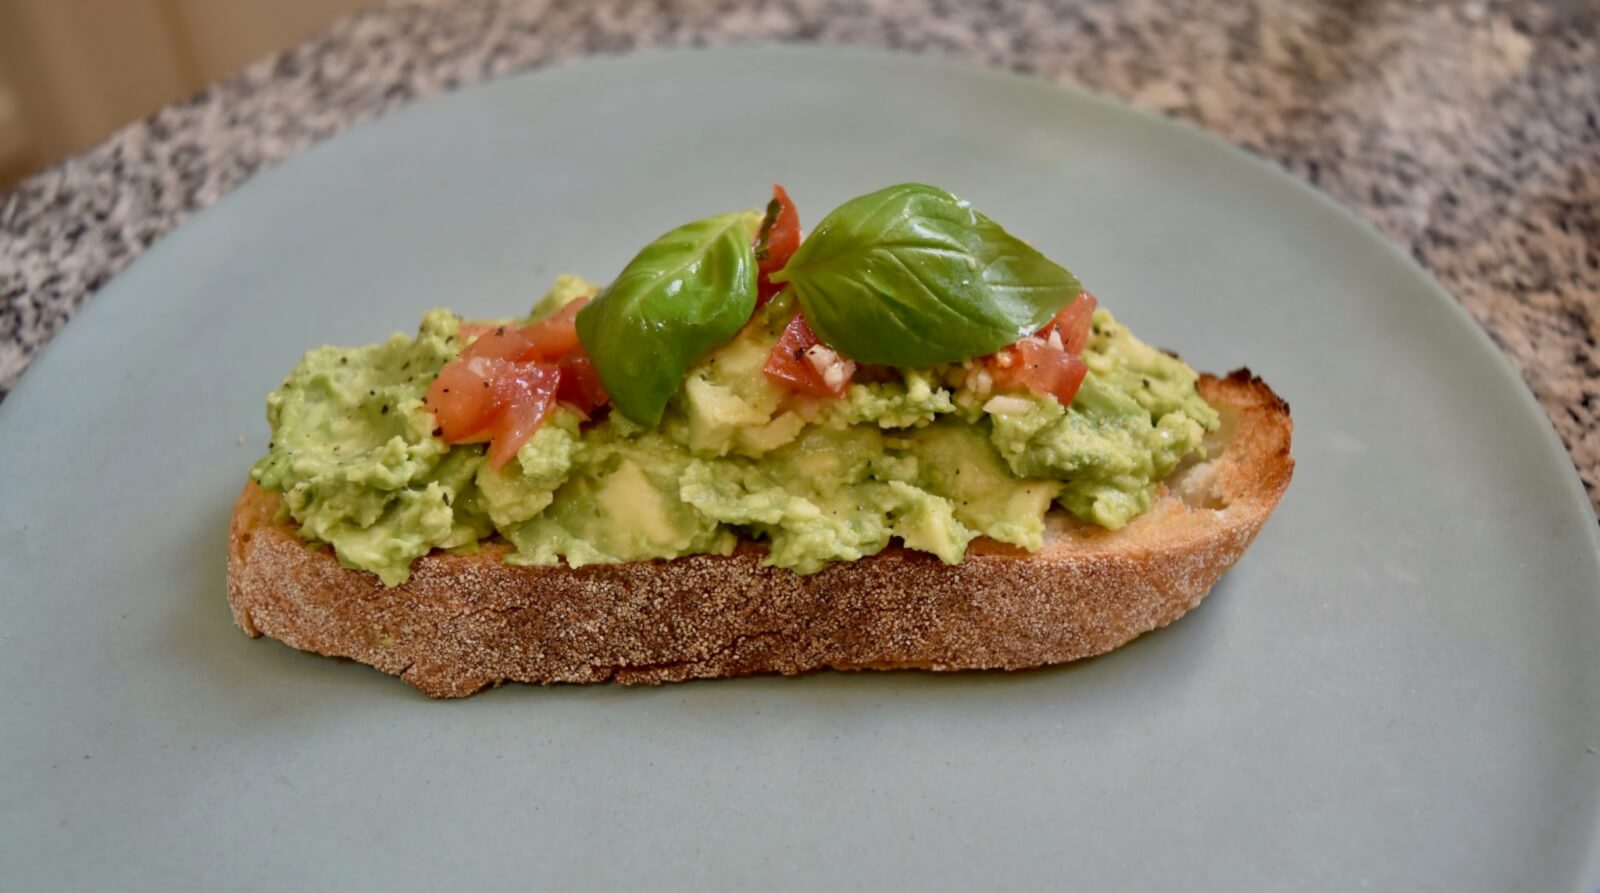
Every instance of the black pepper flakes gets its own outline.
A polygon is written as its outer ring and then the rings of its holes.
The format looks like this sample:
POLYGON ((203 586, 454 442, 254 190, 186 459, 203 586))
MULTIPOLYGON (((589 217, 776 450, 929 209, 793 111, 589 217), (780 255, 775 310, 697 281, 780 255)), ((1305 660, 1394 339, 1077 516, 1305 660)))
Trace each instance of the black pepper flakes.
POLYGON ((387 415, 390 409, 389 404, 383 404, 381 407, 380 414, 387 415))

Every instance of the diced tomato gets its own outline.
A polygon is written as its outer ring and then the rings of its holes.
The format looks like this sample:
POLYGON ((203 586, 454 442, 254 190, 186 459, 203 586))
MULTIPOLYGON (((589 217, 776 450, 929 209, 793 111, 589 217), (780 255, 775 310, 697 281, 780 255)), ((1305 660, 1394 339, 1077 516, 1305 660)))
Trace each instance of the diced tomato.
POLYGON ((438 422, 438 434, 448 443, 490 443, 490 467, 497 469, 511 460, 550 414, 558 400, 570 403, 584 415, 611 401, 578 337, 578 312, 590 299, 580 298, 565 305, 551 317, 523 327, 461 323, 462 338, 476 338, 438 373, 424 400, 438 422))
POLYGON ((756 307, 761 307, 780 291, 782 286, 770 281, 769 276, 784 267, 801 244, 800 222, 796 208, 781 185, 774 184, 773 197, 766 208, 766 215, 757 236, 755 250, 758 266, 758 286, 756 307))
POLYGON ((586 415, 609 401, 596 372, 576 336, 575 317, 588 298, 569 303, 549 319, 522 328, 462 323, 461 336, 473 339, 455 359, 446 364, 430 387, 424 400, 436 417, 440 435, 448 444, 490 442, 489 463, 497 469, 506 463, 533 434, 560 399, 586 415))
POLYGON ((987 364, 995 381, 1002 388, 1025 388, 1041 395, 1052 395, 1064 406, 1070 405, 1088 372, 1088 367, 1080 357, 1056 348, 1043 339, 1031 337, 1023 339, 988 358, 987 364))
POLYGON ((1098 305, 1097 301, 1088 291, 1083 291, 1056 315, 1053 320, 1040 331, 1039 336, 1047 339, 1052 328, 1059 333, 1063 348, 1067 353, 1081 356, 1087 345, 1092 323, 1093 314, 1098 305))
POLYGON ((578 313, 590 300, 585 297, 569 302, 549 318, 523 328, 521 333, 530 341, 534 358, 546 361, 558 360, 581 347, 574 322, 578 313))
POLYGON ((460 358, 467 359, 478 357, 515 361, 519 361, 529 358, 534 346, 519 328, 503 325, 490 328, 481 334, 461 351, 460 358))
POLYGON ((796 313, 768 357, 763 370, 769 379, 797 391, 818 396, 842 396, 847 390, 855 371, 856 365, 820 343, 801 313, 796 313))
POLYGON ((588 414, 609 402, 609 398, 589 357, 580 347, 560 360, 558 366, 560 374, 557 396, 559 400, 571 404, 583 413, 588 414))
POLYGON ((1038 394, 1054 396, 1064 406, 1070 405, 1089 370, 1080 356, 1087 345, 1097 300, 1084 290, 1034 336, 1022 339, 985 358, 985 366, 1001 389, 1026 389, 1038 394))
POLYGON ((451 444, 490 442, 490 465, 498 470, 537 429, 555 404, 562 371, 557 366, 527 361, 519 362, 496 357, 461 357, 446 364, 427 392, 424 402, 435 415, 441 438, 451 444))
POLYGON ((497 401, 502 409, 493 424, 488 458, 491 468, 498 470, 509 461, 535 432, 554 407, 560 372, 555 366, 537 363, 518 363, 505 370, 496 382, 497 401))
POLYGON ((459 337, 465 341, 477 338, 500 327, 496 324, 471 323, 463 321, 459 325, 459 337))
POLYGON ((481 358, 475 361, 457 360, 446 364, 429 388, 423 400, 434 413, 442 437, 448 442, 461 442, 485 430, 494 418, 497 393, 494 383, 500 365, 506 361, 481 358))
POLYGON ((548 319, 524 327, 462 323, 459 330, 462 338, 471 341, 461 352, 461 358, 481 357, 510 360, 518 362, 530 360, 556 361, 580 347, 575 325, 576 314, 590 299, 580 298, 565 305, 548 319))

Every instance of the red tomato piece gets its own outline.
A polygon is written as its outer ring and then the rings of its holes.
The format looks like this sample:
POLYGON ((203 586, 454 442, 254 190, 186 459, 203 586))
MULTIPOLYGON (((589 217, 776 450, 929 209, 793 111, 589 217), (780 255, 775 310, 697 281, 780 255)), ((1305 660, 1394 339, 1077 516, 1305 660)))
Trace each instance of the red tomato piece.
POLYGON ((1069 362, 1066 370, 1053 393, 1064 408, 1070 406, 1087 376, 1089 370, 1087 365, 1081 357, 1074 355, 1069 355, 1069 362))
POLYGON ((460 352, 460 359, 469 359, 477 357, 515 361, 521 361, 529 358, 534 346, 532 342, 517 328, 508 326, 491 327, 460 352))
POLYGON ((581 348, 574 322, 577 314, 588 302, 590 298, 584 297, 568 303, 549 318, 522 328, 521 333, 532 344, 532 357, 544 361, 557 360, 581 348))
POLYGON ((438 433, 448 444, 489 442, 489 465, 498 470, 520 449, 549 415, 559 398, 586 414, 609 401, 591 362, 576 338, 575 317, 588 298, 569 303, 549 319, 522 328, 462 324, 462 335, 477 338, 455 359, 444 365, 424 399, 438 422, 438 433))
POLYGON ((1070 303, 1059 312, 1052 321, 1040 332, 1040 336, 1047 338, 1052 327, 1059 333, 1063 348, 1068 353, 1081 356, 1087 345, 1092 325, 1093 314, 1098 305, 1097 301, 1088 291, 1083 291, 1070 303))
POLYGON ((559 360, 560 379, 556 396, 559 400, 573 405, 583 413, 588 414, 609 402, 609 398, 589 356, 580 348, 559 360))
POLYGON ((796 313, 768 357, 764 367, 765 374, 774 381, 799 392, 820 396, 841 397, 847 390, 857 365, 821 344, 801 314, 796 313))
POLYGON ((503 368, 495 383, 496 401, 502 408, 492 427, 488 457, 491 468, 498 470, 510 460, 539 427, 554 407, 560 372, 555 366, 538 363, 519 363, 503 368))
POLYGON ((1002 387, 1025 388, 1038 394, 1054 396, 1064 407, 1070 405, 1088 372, 1088 367, 1080 357, 1054 347, 1041 338, 1031 337, 1023 339, 992 356, 987 362, 995 379, 1002 387))
POLYGON ((434 414, 442 437, 448 442, 461 442, 485 430, 493 422, 497 407, 497 392, 494 383, 501 360, 479 359, 474 361, 455 360, 445 365, 426 393, 424 402, 434 414))
POLYGON ((756 241, 756 255, 758 263, 758 289, 756 306, 761 307, 780 291, 782 286, 770 281, 769 276, 784 267, 801 244, 800 222, 796 208, 781 185, 774 184, 773 194, 756 241))
POLYGON ((500 327, 496 324, 486 324, 466 322, 460 322, 459 327, 459 337, 464 341, 470 341, 500 327))

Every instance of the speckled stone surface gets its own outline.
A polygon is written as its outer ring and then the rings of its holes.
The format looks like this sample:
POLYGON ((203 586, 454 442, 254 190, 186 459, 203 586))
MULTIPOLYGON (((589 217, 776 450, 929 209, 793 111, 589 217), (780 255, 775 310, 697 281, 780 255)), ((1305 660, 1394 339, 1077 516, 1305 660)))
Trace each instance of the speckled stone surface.
POLYGON ((1483 3, 1136 0, 1129 2, 871 2, 699 0, 498 1, 464 3, 406 2, 362 14, 120 132, 106 142, 24 182, 0 200, 0 396, 14 384, 34 354, 98 288, 159 237, 260 170, 344 129, 424 96, 561 59, 652 46, 714 45, 754 41, 849 43, 919 50, 1005 67, 1093 89, 1203 126, 1280 163, 1361 214, 1406 248, 1463 302, 1517 364, 1571 451, 1595 506, 1600 509, 1600 6, 1587 1, 1483 3))

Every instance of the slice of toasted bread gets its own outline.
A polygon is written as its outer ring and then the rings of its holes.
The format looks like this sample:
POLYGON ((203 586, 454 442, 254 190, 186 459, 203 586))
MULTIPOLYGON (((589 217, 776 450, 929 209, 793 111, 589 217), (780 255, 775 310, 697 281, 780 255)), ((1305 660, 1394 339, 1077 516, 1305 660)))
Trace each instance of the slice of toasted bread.
POLYGON ((805 577, 761 564, 762 547, 747 543, 731 556, 692 556, 676 560, 582 567, 515 567, 498 560, 509 548, 493 542, 476 555, 429 554, 416 562, 409 583, 388 589, 371 573, 343 568, 328 550, 307 548, 290 525, 274 521, 281 497, 248 483, 231 522, 228 593, 235 620, 251 637, 265 634, 301 650, 355 659, 403 679, 431 697, 463 697, 500 681, 649 684, 698 678, 832 669, 1018 669, 1058 663, 1107 652, 1190 611, 1246 549, 1280 499, 1293 472, 1289 407, 1261 381, 1242 369, 1223 379, 1203 376, 1200 392, 1224 417, 1206 460, 1176 471, 1155 507, 1118 532, 1052 515, 1043 549, 1032 554, 982 538, 973 543, 963 564, 948 567, 929 555, 896 548, 805 577))

